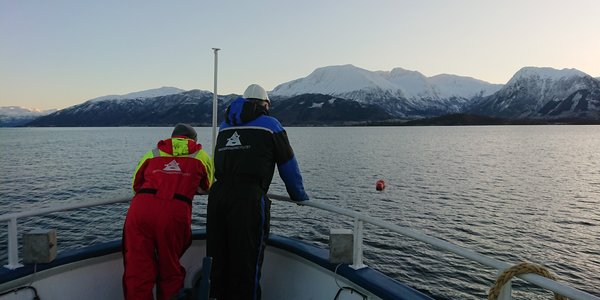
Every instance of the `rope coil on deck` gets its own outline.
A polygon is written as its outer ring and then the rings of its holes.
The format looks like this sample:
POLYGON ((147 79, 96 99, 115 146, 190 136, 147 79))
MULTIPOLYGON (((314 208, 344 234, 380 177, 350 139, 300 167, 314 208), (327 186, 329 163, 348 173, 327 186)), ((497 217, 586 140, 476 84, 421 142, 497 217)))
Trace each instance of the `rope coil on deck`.
MULTIPOLYGON (((506 283, 510 281, 512 277, 517 276, 522 274, 533 273, 556 281, 556 277, 552 274, 545 268, 543 266, 530 263, 526 262, 522 262, 503 271, 500 275, 496 280, 495 283, 489 291, 488 300, 496 300, 498 297, 502 288, 506 283)), ((559 294, 554 293, 554 300, 567 300, 567 298, 559 294)))

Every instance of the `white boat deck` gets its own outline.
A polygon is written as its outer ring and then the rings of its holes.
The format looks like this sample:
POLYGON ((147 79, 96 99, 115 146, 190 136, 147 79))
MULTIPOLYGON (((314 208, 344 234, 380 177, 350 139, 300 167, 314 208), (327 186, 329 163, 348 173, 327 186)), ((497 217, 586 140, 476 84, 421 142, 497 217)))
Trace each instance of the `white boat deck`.
MULTIPOLYGON (((336 274, 330 269, 334 267, 326 261, 327 251, 301 242, 273 235, 266 249, 261 282, 264 300, 288 299, 290 300, 315 299, 430 299, 429 297, 400 284, 380 273, 369 268, 356 271, 346 266, 340 266, 338 272, 352 275, 350 279, 336 274), (378 296, 360 285, 378 290, 378 296)), ((4 292, 31 285, 42 299, 85 299, 90 300, 123 299, 121 281, 123 270, 122 257, 120 251, 120 241, 73 251, 59 257, 52 263, 38 266, 35 273, 0 283, 0 291, 4 292)), ((187 271, 185 283, 186 288, 191 288, 197 279, 202 267, 202 259, 205 255, 205 235, 203 231, 195 231, 193 243, 181 260, 187 271)), ((1 296, 0 300, 31 300, 34 295, 33 289, 27 288, 1 296)), ((22 267, 22 273, 32 273, 33 265, 22 267)), ((0 279, 11 276, 5 272, 0 279)))

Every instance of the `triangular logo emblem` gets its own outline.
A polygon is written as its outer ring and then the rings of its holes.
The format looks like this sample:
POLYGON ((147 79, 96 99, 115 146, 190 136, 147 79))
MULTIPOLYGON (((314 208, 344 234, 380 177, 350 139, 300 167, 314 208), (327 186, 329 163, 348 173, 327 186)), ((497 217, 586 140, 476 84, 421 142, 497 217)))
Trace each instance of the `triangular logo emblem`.
POLYGON ((176 160, 172 160, 170 163, 163 165, 166 166, 162 169, 165 171, 176 171, 181 172, 179 165, 176 160))
POLYGON ((236 131, 231 137, 227 139, 227 143, 226 146, 238 146, 242 145, 240 139, 239 140, 240 136, 236 131))

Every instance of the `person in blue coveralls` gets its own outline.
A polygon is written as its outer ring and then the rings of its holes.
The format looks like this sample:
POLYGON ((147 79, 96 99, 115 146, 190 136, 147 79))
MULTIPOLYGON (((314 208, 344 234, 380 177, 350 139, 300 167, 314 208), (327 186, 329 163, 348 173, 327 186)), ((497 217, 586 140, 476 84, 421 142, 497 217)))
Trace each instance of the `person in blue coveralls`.
POLYGON ((243 96, 233 101, 226 110, 225 120, 221 123, 214 153, 215 181, 209 193, 207 208, 207 256, 213 257, 210 297, 220 300, 261 299, 260 279, 265 246, 269 234, 271 201, 266 196, 273 177, 275 164, 291 199, 295 201, 305 201, 309 199, 305 191, 299 167, 285 130, 277 119, 268 115, 270 100, 265 90, 257 84, 251 84, 245 91, 243 96))

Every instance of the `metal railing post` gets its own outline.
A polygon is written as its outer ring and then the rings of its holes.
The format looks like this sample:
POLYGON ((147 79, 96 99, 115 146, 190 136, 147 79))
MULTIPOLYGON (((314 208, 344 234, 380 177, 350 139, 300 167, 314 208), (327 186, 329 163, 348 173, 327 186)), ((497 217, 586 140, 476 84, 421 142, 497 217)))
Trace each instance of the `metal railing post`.
POLYGON ((363 238, 363 221, 358 218, 355 218, 354 227, 354 232, 353 255, 353 263, 350 267, 354 269, 361 269, 367 267, 363 263, 363 252, 362 248, 363 238))
POLYGON ((19 263, 18 252, 17 228, 17 217, 11 218, 8 222, 8 263, 5 267, 12 270, 24 266, 19 263))

